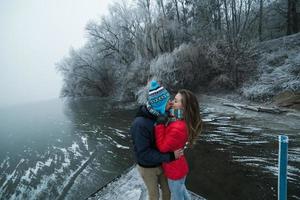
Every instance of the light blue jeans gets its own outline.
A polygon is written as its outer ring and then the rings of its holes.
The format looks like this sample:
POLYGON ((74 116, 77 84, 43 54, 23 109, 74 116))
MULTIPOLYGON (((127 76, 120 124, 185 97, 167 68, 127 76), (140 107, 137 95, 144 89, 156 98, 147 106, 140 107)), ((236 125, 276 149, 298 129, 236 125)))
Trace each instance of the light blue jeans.
POLYGON ((185 183, 186 176, 183 178, 178 180, 174 180, 168 179, 168 183, 171 194, 171 199, 174 200, 191 200, 190 194, 188 192, 186 188, 185 183))

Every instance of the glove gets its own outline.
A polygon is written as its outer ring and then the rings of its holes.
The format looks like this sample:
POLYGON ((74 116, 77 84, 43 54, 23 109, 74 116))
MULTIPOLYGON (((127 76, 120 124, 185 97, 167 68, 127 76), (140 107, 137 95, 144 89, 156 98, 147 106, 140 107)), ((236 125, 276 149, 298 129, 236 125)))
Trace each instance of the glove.
POLYGON ((157 117, 156 121, 156 125, 162 124, 166 124, 168 120, 168 116, 166 115, 161 115, 157 117))

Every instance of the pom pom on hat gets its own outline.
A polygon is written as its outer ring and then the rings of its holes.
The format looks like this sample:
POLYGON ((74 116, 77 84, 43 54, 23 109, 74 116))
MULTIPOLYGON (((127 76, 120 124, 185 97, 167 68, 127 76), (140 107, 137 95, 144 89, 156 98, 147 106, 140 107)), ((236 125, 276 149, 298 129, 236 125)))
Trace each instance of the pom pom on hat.
POLYGON ((154 80, 152 80, 150 84, 148 99, 148 103, 151 107, 154 110, 160 113, 161 114, 165 114, 165 109, 168 102, 170 98, 170 94, 169 93, 164 87, 160 86, 158 82, 154 80))

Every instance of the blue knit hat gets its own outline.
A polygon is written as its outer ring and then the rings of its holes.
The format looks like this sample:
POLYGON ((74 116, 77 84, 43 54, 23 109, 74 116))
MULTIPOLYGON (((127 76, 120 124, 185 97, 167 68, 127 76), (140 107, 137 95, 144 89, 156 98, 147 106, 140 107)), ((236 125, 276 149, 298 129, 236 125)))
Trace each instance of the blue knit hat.
POLYGON ((148 100, 148 104, 152 107, 151 108, 161 114, 165 114, 165 109, 168 102, 170 98, 170 94, 169 93, 164 87, 160 86, 158 82, 154 80, 152 80, 150 84, 148 100))

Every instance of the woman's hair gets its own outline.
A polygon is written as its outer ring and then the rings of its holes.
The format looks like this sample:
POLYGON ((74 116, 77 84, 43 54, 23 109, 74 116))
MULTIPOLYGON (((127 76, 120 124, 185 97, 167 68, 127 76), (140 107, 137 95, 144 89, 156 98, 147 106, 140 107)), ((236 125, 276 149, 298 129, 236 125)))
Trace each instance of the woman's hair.
POLYGON ((190 91, 185 89, 182 89, 177 92, 180 93, 182 97, 182 103, 184 110, 183 116, 185 121, 186 121, 188 130, 188 142, 190 147, 194 144, 196 137, 201 133, 203 124, 202 121, 200 114, 199 105, 198 101, 195 95, 190 91))

